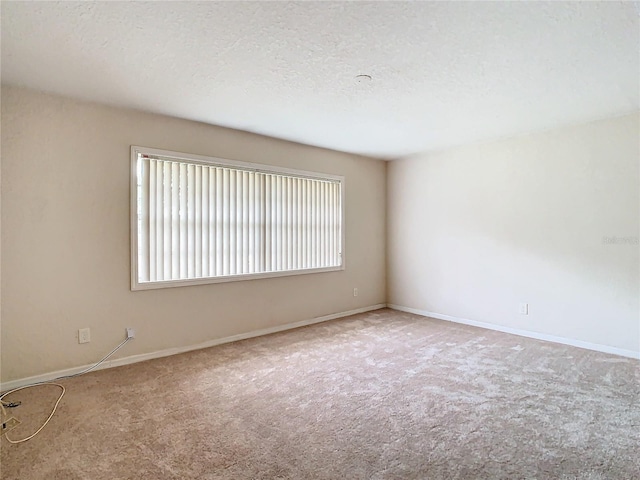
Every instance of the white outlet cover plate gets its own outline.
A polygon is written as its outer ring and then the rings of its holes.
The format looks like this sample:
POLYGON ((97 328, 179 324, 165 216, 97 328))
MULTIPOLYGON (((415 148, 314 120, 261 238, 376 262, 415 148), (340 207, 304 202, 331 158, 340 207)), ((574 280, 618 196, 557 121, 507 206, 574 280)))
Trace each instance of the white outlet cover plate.
POLYGON ((82 344, 83 343, 89 343, 90 341, 90 330, 89 328, 85 328, 83 329, 79 329, 78 332, 78 343, 82 344))

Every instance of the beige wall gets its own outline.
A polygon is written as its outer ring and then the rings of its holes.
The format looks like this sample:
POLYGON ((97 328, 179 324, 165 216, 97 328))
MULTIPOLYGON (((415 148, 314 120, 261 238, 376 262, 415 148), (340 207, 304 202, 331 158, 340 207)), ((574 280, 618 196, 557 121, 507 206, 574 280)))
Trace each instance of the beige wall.
POLYGON ((639 186, 639 114, 490 143, 475 145, 390 163, 388 167, 388 302, 415 309, 633 351, 640 351, 639 267, 639 186), (519 302, 530 303, 530 316, 518 315, 519 302), (618 244, 603 243, 603 237, 618 237, 618 244))
POLYGON ((127 326, 136 327, 138 337, 116 355, 127 356, 183 346, 385 302, 385 162, 320 149, 178 119, 79 102, 20 89, 2 87, 2 381, 93 363, 122 340, 127 326), (131 144, 342 175, 346 176, 346 271, 139 292, 130 292, 129 227, 129 189, 130 149, 131 144), (78 345, 77 328, 91 327, 91 343, 78 345), (359 297, 351 295, 354 287, 359 288, 359 297))

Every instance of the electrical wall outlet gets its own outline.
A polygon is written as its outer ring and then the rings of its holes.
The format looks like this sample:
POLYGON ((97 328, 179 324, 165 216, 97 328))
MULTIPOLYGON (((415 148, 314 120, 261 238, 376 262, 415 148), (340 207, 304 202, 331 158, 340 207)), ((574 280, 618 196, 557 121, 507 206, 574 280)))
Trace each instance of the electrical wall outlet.
POLYGON ((353 296, 356 297, 358 296, 358 288, 354 288, 353 291, 353 296))
POLYGON ((135 329, 133 328, 126 328, 126 331, 127 339, 130 339, 135 338, 135 329))
POLYGON ((522 315, 528 315, 529 313, 529 305, 526 303, 520 303, 519 308, 519 313, 522 315))
POLYGON ((90 341, 90 329, 88 328, 78 329, 78 343, 82 344, 85 343, 89 343, 90 341))

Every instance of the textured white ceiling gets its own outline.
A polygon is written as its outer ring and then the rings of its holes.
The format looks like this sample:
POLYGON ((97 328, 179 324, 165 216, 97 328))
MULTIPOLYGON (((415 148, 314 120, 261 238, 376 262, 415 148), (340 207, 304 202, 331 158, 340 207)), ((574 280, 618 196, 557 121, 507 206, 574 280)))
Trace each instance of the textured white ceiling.
POLYGON ((632 2, 488 2, 281 2, 2 2, 2 84, 19 85, 89 100, 165 114, 240 129, 314 145, 383 158, 393 158, 417 152, 559 126, 629 112, 639 108, 640 84, 639 15, 632 2), (360 73, 373 76, 370 82, 354 79, 360 73))

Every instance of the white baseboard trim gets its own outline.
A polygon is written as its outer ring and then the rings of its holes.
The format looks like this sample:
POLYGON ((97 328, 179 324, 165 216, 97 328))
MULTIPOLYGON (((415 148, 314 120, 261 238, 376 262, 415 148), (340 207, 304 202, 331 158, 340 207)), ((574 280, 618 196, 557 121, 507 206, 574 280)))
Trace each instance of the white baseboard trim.
POLYGON ((413 308, 392 304, 387 304, 387 307, 391 309, 437 319, 478 327, 535 339, 573 346, 575 347, 607 353, 636 359, 640 359, 640 352, 631 350, 622 349, 615 347, 587 342, 579 340, 562 337, 509 327, 466 319, 413 308))
MULTIPOLYGON (((387 304, 378 304, 356 309, 322 316, 244 333, 187 346, 170 348, 158 351, 119 358, 105 362, 93 371, 121 366, 206 348, 251 338, 270 334, 293 329, 357 314, 385 308, 387 304)), ((94 364, 90 364, 19 379, 1 383, 0 391, 3 392, 31 384, 50 381, 60 377, 76 374, 88 368, 94 364)))

